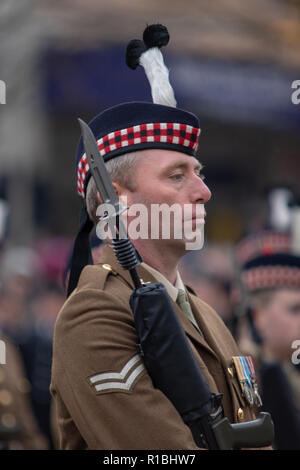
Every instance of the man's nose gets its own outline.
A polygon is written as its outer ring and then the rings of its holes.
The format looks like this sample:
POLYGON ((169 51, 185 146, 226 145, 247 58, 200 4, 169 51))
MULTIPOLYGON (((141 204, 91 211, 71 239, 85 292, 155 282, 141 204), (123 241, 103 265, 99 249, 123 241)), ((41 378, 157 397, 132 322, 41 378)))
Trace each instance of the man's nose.
POLYGON ((199 202, 204 204, 204 203, 208 202, 211 197, 211 192, 207 185, 206 185, 202 179, 195 175, 195 181, 194 179, 193 184, 191 187, 192 193, 191 191, 192 202, 199 202))

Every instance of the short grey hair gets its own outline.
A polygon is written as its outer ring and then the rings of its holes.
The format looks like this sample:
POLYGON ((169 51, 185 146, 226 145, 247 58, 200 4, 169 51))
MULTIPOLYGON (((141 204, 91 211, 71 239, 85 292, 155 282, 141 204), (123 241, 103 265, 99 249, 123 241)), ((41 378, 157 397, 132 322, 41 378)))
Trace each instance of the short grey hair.
MULTIPOLYGON (((111 178, 111 180, 132 191, 136 190, 136 183, 134 179, 134 170, 136 170, 138 163, 138 159, 141 158, 138 151, 127 153, 112 159, 105 163, 106 168, 111 178)), ((86 201, 87 211, 90 218, 95 224, 98 222, 96 212, 99 205, 99 201, 97 195, 97 188, 93 177, 91 177, 88 183, 86 193, 86 201)))

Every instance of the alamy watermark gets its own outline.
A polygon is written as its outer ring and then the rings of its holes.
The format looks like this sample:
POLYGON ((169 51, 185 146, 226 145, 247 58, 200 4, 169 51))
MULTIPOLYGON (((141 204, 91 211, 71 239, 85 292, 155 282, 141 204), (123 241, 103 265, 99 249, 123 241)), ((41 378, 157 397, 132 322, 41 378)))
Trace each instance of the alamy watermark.
POLYGON ((4 81, 2 80, 0 80, 0 104, 6 104, 6 85, 4 81))
POLYGON ((0 364, 6 364, 6 345, 4 341, 2 340, 0 340, 0 364))
POLYGON ((292 93, 291 98, 292 103, 296 105, 300 104, 300 80, 294 80, 292 83, 291 88, 295 89, 296 90, 292 93))
MULTIPOLYGON (((125 230, 124 235, 119 238, 124 238, 128 236, 131 240, 144 239, 149 239, 156 240, 160 239, 169 240, 184 240, 186 250, 194 250, 202 248, 204 241, 204 233, 205 215, 204 204, 186 204, 182 206, 178 203, 170 205, 165 203, 159 204, 151 204, 148 206, 144 204, 132 204, 129 208, 123 198, 122 203, 128 209, 121 215, 125 230)), ((102 240, 116 238, 118 234, 115 224, 113 231, 108 225, 108 220, 112 218, 115 222, 115 207, 110 204, 102 204, 98 206, 96 214, 100 219, 96 226, 96 234, 102 240)))
POLYGON ((299 365, 300 363, 300 340, 294 340, 291 346, 293 350, 294 348, 295 350, 292 355, 291 360, 294 365, 299 365))

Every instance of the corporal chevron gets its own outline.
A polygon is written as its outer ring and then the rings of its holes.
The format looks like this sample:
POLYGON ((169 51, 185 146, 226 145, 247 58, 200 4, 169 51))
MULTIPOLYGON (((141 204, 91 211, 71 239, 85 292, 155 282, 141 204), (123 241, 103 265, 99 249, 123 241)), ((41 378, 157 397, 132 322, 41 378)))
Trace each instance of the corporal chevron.
POLYGON ((92 376, 89 380, 92 385, 94 385, 96 392, 111 390, 122 390, 129 391, 136 378, 140 375, 145 368, 144 364, 141 361, 141 357, 138 353, 130 359, 124 366, 120 372, 107 372, 99 374, 92 376))

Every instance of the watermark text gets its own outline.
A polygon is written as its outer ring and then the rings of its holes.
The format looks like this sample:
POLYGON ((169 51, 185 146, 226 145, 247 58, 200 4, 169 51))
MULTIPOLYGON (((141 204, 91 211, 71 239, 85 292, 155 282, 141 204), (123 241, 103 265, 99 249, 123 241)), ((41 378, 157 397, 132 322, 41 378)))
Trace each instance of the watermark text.
POLYGON ((296 105, 300 104, 300 80, 294 80, 292 83, 291 88, 295 89, 296 90, 292 93, 291 98, 292 103, 296 105))
POLYGON ((298 340, 294 340, 291 347, 293 347, 291 348, 296 350, 293 352, 291 360, 294 365, 296 365, 300 364, 300 339, 298 340))
POLYGON ((204 241, 205 210, 203 204, 194 205, 190 204, 181 205, 177 203, 170 205, 164 203, 147 205, 139 203, 140 204, 133 204, 129 207, 125 204, 128 209, 121 215, 124 231, 119 234, 116 225, 115 207, 110 204, 103 204, 98 206, 96 214, 100 219, 96 226, 96 233, 99 239, 127 238, 127 235, 131 240, 144 239, 159 240, 181 240, 185 242, 185 248, 188 250, 194 250, 202 248, 204 241))
POLYGON ((6 345, 4 341, 2 340, 0 340, 0 364, 6 364, 6 345))
POLYGON ((4 81, 2 80, 0 80, 0 104, 6 104, 6 85, 4 81))

